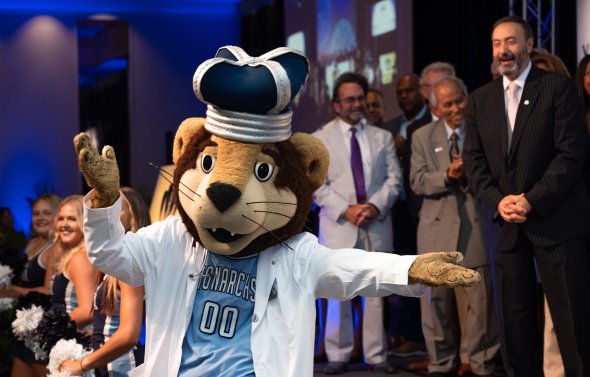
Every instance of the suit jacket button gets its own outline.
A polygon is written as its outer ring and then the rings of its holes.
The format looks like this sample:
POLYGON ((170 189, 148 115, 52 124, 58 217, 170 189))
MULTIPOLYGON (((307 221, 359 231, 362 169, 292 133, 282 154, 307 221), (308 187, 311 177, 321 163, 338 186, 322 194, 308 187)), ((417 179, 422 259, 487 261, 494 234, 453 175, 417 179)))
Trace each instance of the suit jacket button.
POLYGON ((437 217, 436 216, 435 221, 439 221, 441 220, 437 217))
POLYGON ((258 318, 257 314, 253 314, 252 321, 256 323, 257 321, 258 323, 258 318))

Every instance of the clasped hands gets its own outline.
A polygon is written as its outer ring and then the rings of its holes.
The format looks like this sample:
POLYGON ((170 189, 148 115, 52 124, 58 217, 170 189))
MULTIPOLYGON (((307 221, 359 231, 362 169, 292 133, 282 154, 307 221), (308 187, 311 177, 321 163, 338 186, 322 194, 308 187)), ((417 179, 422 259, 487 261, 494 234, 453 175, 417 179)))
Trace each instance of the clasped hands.
POLYGON ((524 195, 524 193, 517 195, 508 195, 503 198, 499 203, 497 208, 498 212, 503 219, 507 222, 512 223, 522 223, 526 221, 528 213, 532 210, 532 207, 524 195))
POLYGON ((358 227, 364 226, 374 220, 380 213, 378 209, 372 204, 368 203, 362 204, 355 204, 348 206, 344 214, 345 219, 351 223, 358 227))

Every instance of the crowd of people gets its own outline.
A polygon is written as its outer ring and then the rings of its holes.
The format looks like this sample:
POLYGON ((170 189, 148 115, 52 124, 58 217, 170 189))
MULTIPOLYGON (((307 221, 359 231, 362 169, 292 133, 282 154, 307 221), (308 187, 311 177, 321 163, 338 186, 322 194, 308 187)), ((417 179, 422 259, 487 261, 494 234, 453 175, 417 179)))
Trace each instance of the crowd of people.
MULTIPOLYGON (((589 330, 583 319, 590 313, 584 287, 588 287, 588 167, 587 141, 590 128, 590 59, 586 56, 580 63, 573 82, 562 59, 543 49, 534 49, 531 26, 518 17, 504 17, 495 23, 492 33, 492 81, 470 94, 450 63, 436 62, 425 67, 420 76, 413 73, 402 74, 397 81, 397 101, 404 114, 388 122, 383 118, 388 99, 369 85, 361 74, 345 73, 337 78, 331 102, 336 118, 315 133, 327 144, 331 159, 350 160, 348 172, 330 171, 326 186, 318 191, 316 201, 320 208, 320 240, 330 247, 358 247, 370 251, 389 251, 418 254, 433 250, 458 250, 464 254, 464 265, 481 273, 482 283, 473 287, 450 289, 432 287, 420 300, 392 295, 387 298, 389 353, 398 356, 416 355, 425 350, 425 359, 408 365, 410 369, 426 369, 431 376, 477 375, 544 376, 586 376, 590 367, 589 330), (339 218, 322 214, 321 210, 344 198, 349 202, 339 218)), ((325 339, 328 375, 346 372, 353 340, 350 328, 350 308, 342 303, 329 302, 325 339)), ((381 317, 375 315, 383 303, 365 299, 365 322, 370 317, 371 328, 363 321, 364 362, 388 373, 396 370, 388 361, 381 317)))
MULTIPOLYGON (((140 337, 145 322, 143 314, 144 298, 144 287, 132 287, 102 273, 90 264, 86 251, 83 223, 83 196, 75 195, 62 199, 54 194, 42 194, 32 204, 31 232, 25 250, 27 261, 20 276, 15 278, 14 283, 0 289, 0 298, 12 297, 25 301, 32 292, 44 295, 55 311, 64 310, 79 332, 91 335, 93 351, 81 360, 66 360, 61 367, 71 370, 71 375, 81 375, 89 370, 92 376, 126 376, 129 371, 143 362, 144 350, 140 337)), ((41 357, 21 341, 15 340, 12 349, 13 357, 10 375, 14 377, 38 377, 47 375, 47 357, 41 357)), ((147 207, 139 192, 127 187, 121 187, 123 202, 120 218, 126 231, 134 232, 150 223, 147 207)), ((35 303, 43 302, 38 298, 34 298, 35 303)))
MULTIPOLYGON (((364 75, 348 72, 338 77, 331 97, 335 118, 313 134, 329 149, 330 161, 327 181, 315 192, 314 199, 319 208, 319 239, 322 244, 334 249, 347 248, 402 254, 420 254, 434 250, 463 252, 463 265, 479 272, 483 281, 475 286, 455 289, 431 287, 421 299, 401 296, 365 297, 362 304, 362 355, 370 370, 388 373, 397 371, 389 356, 425 356, 407 367, 426 370, 430 376, 474 375, 479 376, 587 376, 590 369, 590 327, 585 321, 590 314, 586 290, 590 283, 588 254, 590 161, 590 56, 581 59, 573 81, 563 61, 546 51, 534 48, 531 26, 515 16, 498 19, 492 30, 492 81, 470 94, 450 63, 435 61, 418 74, 406 72, 397 79, 397 101, 403 114, 387 122, 383 117, 389 100, 380 91, 370 88, 364 75)), ((28 262, 13 283, 0 288, 0 298, 24 299, 32 294, 47 295, 54 310, 64 310, 80 332, 92 335, 93 351, 81 359, 63 361, 61 367, 75 375, 122 376, 143 362, 144 286, 134 287, 102 273, 91 264, 87 256, 83 220, 83 196, 75 195, 62 199, 53 194, 40 195, 32 204, 31 233, 25 246, 23 235, 14 231, 9 210, 2 209, 0 243, 24 250, 28 262)), ((345 374, 355 345, 353 304, 349 301, 328 300, 325 335, 326 374, 345 374)), ((146 205, 136 190, 121 188, 122 208, 119 217, 126 232, 134 232, 150 224, 146 205)), ((12 377, 46 376, 47 361, 21 342, 13 343, 12 377)))
MULTIPOLYGON (((420 300, 420 309, 416 316, 417 299, 388 296, 390 354, 405 356, 427 350, 426 360, 409 364, 410 369, 425 369, 433 376, 475 375, 490 376, 500 373, 512 376, 586 376, 590 367, 587 326, 583 321, 588 311, 584 290, 588 283, 588 194, 583 184, 588 183, 588 167, 582 170, 588 159, 587 141, 590 124, 590 60, 587 55, 580 63, 573 82, 562 59, 544 50, 533 48, 533 33, 526 21, 510 16, 496 22, 492 34, 492 82, 470 94, 450 63, 436 62, 425 67, 420 76, 408 72, 397 80, 397 99, 403 114, 387 123, 383 118, 387 100, 379 91, 369 88, 361 75, 344 74, 337 79, 331 103, 337 118, 317 133, 338 125, 342 131, 334 136, 344 144, 338 151, 330 150, 331 156, 349 153, 351 166, 347 184, 331 186, 337 196, 350 198, 349 208, 340 216, 357 229, 358 239, 351 239, 348 246, 361 246, 370 251, 390 250, 378 242, 368 242, 373 228, 392 219, 393 250, 397 253, 455 249, 465 254, 464 264, 482 274, 482 284, 464 289, 431 288, 420 300), (374 190, 361 199, 346 193, 358 191, 353 158, 353 137, 358 139, 365 169, 372 172, 363 181, 374 190), (378 189, 387 190, 393 203, 384 210, 372 204, 378 189), (397 162, 386 158, 381 170, 374 170, 374 159, 380 155, 391 156, 395 151, 397 162), (539 318, 543 318, 543 334, 539 333, 539 318), (378 138, 386 141, 381 145, 370 144, 378 138), (392 138, 378 129, 390 131, 392 138), (539 302, 544 302, 544 310, 539 310, 539 302)), ((330 352, 334 330, 326 332, 327 374, 343 374, 350 359, 350 337, 338 337, 340 352, 330 352)), ((320 234, 337 232, 342 223, 325 221, 321 209, 327 199, 321 194, 316 202, 320 205, 320 234)), ((369 354, 363 344, 365 362, 371 365, 379 353, 369 354)), ((383 336, 383 327, 375 324, 371 336, 383 336)), ((374 310, 373 303, 364 310, 374 310)))

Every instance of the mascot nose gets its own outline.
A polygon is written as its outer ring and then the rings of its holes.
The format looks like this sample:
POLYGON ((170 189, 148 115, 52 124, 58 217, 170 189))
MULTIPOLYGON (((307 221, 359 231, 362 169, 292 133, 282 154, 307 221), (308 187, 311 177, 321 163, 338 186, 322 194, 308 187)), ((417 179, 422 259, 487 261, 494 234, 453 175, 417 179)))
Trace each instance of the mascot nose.
POLYGON ((241 191, 233 185, 217 182, 215 182, 209 186, 206 191, 208 196, 211 200, 216 208, 222 213, 230 207, 239 199, 241 195, 241 191))

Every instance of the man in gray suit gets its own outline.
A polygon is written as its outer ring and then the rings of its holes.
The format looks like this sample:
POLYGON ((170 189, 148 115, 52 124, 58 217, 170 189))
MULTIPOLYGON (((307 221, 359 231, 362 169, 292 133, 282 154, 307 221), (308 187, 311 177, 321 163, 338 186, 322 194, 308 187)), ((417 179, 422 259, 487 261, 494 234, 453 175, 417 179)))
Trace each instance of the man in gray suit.
MULTIPOLYGON (((319 223, 319 239, 322 244, 335 249, 353 247, 369 251, 391 252, 393 248, 393 238, 390 211, 401 189, 401 171, 395 152, 391 133, 365 123, 365 102, 368 85, 365 77, 354 73, 346 73, 338 78, 334 87, 332 106, 337 117, 313 134, 323 142, 331 155, 326 182, 315 192, 315 202, 320 206, 319 223)), ((345 371, 353 346, 353 325, 350 301, 343 302, 330 300, 328 306, 325 341, 325 348, 329 363, 326 369, 326 374, 339 374, 345 371)), ((365 297, 363 320, 363 350, 365 361, 373 370, 391 373, 396 369, 387 362, 386 339, 383 326, 383 299, 377 297, 373 298, 365 297)))
MULTIPOLYGON (((482 277, 482 283, 469 288, 463 288, 468 307, 466 320, 467 348, 471 370, 476 375, 493 375, 495 366, 493 359, 499 349, 499 342, 492 296, 491 275, 480 209, 472 194, 467 187, 460 150, 465 131, 465 118, 467 103, 467 91, 462 81, 455 77, 447 77, 436 82, 431 93, 430 103, 439 115, 439 119, 417 130, 413 135, 410 178, 413 191, 423 197, 417 236, 418 254, 431 250, 458 250, 465 254, 464 265, 478 271, 482 277)), ((454 290, 445 288, 429 288, 429 292, 421 298, 422 326, 430 359, 429 371, 432 376, 446 376, 455 374, 460 362, 460 328, 454 290)))

